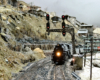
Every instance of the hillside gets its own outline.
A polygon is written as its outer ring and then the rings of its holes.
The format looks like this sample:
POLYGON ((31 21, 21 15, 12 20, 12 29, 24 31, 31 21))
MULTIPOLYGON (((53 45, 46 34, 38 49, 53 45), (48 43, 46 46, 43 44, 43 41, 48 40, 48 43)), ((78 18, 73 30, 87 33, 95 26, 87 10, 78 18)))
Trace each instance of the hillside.
MULTIPOLYGON (((16 12, 13 10, 9 8, 3 9, 5 8, 0 9, 3 11, 0 13, 4 13, 2 15, 2 19, 4 19, 0 22, 2 23, 6 26, 3 27, 8 28, 9 25, 9 31, 10 29, 9 33, 10 32, 14 38, 12 39, 17 38, 17 39, 19 38, 23 38, 24 36, 25 35, 26 35, 33 38, 37 37, 39 39, 47 39, 52 40, 56 40, 60 41, 58 40, 66 41, 64 40, 69 41, 71 41, 71 38, 69 34, 67 33, 68 34, 64 37, 63 38, 62 33, 50 33, 49 37, 46 32, 46 22, 45 17, 41 17, 28 14, 24 14, 16 12)), ((53 26, 55 25, 51 22, 50 21, 51 27, 51 29, 60 29, 61 27, 61 22, 58 22, 56 26, 53 26)), ((70 25, 70 24, 67 20, 66 23, 70 25)), ((77 33, 77 29, 75 29, 76 34, 77 33)), ((80 39, 76 37, 78 41, 80 39)))

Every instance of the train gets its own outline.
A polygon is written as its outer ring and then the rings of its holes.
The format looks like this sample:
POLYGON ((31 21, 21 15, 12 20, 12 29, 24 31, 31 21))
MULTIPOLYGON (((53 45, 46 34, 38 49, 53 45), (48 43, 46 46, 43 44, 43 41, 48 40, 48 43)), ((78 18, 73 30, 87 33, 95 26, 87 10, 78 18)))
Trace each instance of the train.
POLYGON ((70 58, 72 57, 71 50, 71 46, 68 44, 63 44, 57 43, 59 44, 55 45, 52 55, 51 60, 52 60, 52 64, 57 64, 55 65, 60 64, 64 64, 65 62, 66 61, 70 58))

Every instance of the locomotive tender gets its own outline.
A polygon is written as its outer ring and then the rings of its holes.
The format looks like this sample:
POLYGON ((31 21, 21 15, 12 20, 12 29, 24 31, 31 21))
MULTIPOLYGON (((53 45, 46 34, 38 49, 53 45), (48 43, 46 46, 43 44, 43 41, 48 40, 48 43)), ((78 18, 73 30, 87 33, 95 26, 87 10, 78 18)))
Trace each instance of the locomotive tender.
POLYGON ((57 44, 54 49, 54 50, 52 54, 52 63, 57 64, 64 64, 67 59, 70 58, 71 58, 71 56, 70 45, 68 44, 57 44))

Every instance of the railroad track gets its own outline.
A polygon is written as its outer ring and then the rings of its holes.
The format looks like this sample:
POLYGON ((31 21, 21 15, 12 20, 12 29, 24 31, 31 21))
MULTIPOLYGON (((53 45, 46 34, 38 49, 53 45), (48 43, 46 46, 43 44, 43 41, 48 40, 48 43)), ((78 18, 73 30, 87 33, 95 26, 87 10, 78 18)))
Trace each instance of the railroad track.
POLYGON ((21 71, 21 73, 19 73, 19 75, 14 79, 11 80, 36 80, 35 77, 37 75, 37 71, 39 68, 43 68, 43 66, 44 66, 51 62, 50 58, 49 60, 50 57, 43 59, 39 61, 37 61, 32 64, 28 67, 26 67, 26 69, 21 71))
POLYGON ((72 72, 67 63, 69 62, 64 63, 66 64, 64 65, 57 65, 57 66, 53 64, 52 65, 51 58, 52 57, 48 57, 48 58, 43 59, 39 61, 35 62, 31 64, 30 65, 25 71, 20 73, 15 79, 11 79, 14 80, 75 80, 75 79, 71 77, 71 72, 72 72))
POLYGON ((67 80, 65 78, 65 74, 63 70, 61 64, 60 66, 56 66, 55 64, 54 76, 54 80, 58 80, 62 79, 63 80, 67 80), (59 73, 60 72, 62 73, 59 73))

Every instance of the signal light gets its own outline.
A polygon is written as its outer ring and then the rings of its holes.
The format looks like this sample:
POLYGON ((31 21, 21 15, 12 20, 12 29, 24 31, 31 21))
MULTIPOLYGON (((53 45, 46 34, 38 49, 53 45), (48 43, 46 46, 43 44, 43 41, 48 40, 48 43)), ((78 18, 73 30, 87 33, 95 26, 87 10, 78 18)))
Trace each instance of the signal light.
POLYGON ((62 22, 62 28, 65 29, 65 22, 62 22))
POLYGON ((75 62, 75 58, 73 58, 72 61, 75 62))
POLYGON ((50 25, 49 21, 46 25, 48 31, 50 29, 50 25))
POLYGON ((65 36, 66 34, 65 30, 63 30, 62 35, 65 36))
POLYGON ((68 20, 68 15, 67 16, 66 14, 65 19, 68 20))
POLYGON ((63 16, 62 14, 62 20, 66 19, 65 18, 64 14, 63 16))
POLYGON ((49 16, 50 17, 48 13, 46 16, 46 20, 49 20, 49 16))
POLYGON ((100 46, 97 47, 98 51, 100 51, 100 46))

